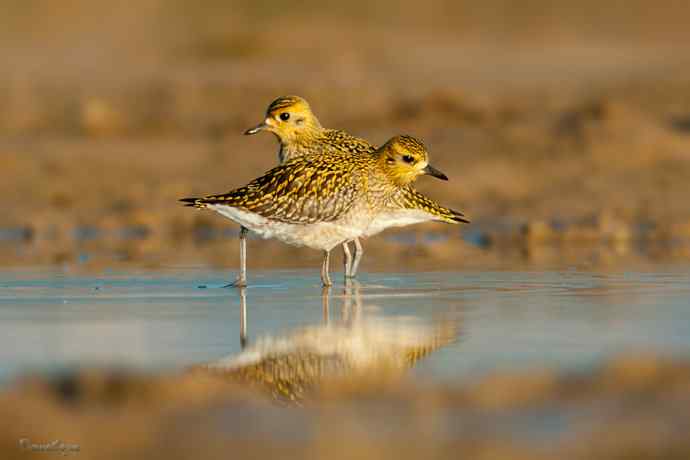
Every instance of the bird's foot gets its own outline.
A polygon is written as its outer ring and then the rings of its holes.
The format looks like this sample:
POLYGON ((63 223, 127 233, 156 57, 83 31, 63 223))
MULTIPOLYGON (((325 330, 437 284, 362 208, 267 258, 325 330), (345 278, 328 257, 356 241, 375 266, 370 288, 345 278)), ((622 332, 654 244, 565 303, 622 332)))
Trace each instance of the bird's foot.
POLYGON ((231 283, 224 286, 222 287, 227 288, 243 288, 247 287, 247 282, 245 278, 238 277, 235 281, 231 283))

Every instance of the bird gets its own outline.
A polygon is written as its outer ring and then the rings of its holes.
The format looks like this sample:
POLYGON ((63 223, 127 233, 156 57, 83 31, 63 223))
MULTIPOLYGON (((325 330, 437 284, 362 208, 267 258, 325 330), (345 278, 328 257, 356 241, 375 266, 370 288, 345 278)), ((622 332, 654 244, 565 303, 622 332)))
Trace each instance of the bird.
MULTIPOLYGON (((318 155, 325 152, 338 151, 355 154, 373 154, 377 148, 363 139, 355 137, 342 130, 323 128, 308 102, 300 96, 290 95, 278 97, 270 103, 266 111, 264 120, 256 126, 245 131, 244 135, 253 135, 263 131, 271 132, 276 136, 279 145, 278 160, 280 165, 293 158, 304 155, 318 155)), ((359 239, 354 239, 354 260, 347 241, 342 244, 344 259, 344 273, 346 279, 355 277, 363 253, 363 249, 359 239)), ((240 245, 241 263, 240 274, 234 285, 246 285, 246 230, 240 229, 240 245)))
POLYGON ((409 135, 399 135, 390 139, 373 154, 354 155, 339 151, 296 157, 272 169, 247 185, 224 194, 180 199, 188 206, 214 210, 264 238, 274 238, 291 245, 308 247, 322 251, 321 281, 324 286, 332 285, 329 273, 330 251, 336 246, 364 235, 372 223, 381 228, 387 225, 405 225, 404 221, 435 220, 455 224, 467 221, 462 213, 441 206, 407 188, 421 175, 429 175, 448 180, 443 173, 429 164, 427 150, 421 141, 409 135), (376 224, 376 219, 382 214, 394 216, 393 223, 387 218, 385 224, 376 224))

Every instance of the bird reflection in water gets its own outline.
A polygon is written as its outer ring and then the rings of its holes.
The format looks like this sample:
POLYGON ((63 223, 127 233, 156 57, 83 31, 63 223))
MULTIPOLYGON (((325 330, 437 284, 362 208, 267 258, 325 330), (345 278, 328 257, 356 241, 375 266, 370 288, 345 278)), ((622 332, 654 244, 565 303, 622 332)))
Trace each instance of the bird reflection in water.
POLYGON ((206 365, 202 368, 220 373, 224 378, 252 386, 266 392, 278 403, 298 404, 305 400, 319 385, 329 381, 374 381, 384 379, 399 378, 419 361, 438 349, 455 341, 458 335, 458 320, 454 318, 440 318, 428 323, 412 317, 388 317, 364 314, 363 310, 361 290, 358 282, 353 280, 347 283, 342 296, 334 296, 342 302, 339 318, 331 320, 331 287, 325 287, 322 292, 323 324, 304 327, 283 336, 271 336, 261 338, 249 344, 247 332, 247 301, 245 288, 240 289, 240 334, 241 352, 206 365))

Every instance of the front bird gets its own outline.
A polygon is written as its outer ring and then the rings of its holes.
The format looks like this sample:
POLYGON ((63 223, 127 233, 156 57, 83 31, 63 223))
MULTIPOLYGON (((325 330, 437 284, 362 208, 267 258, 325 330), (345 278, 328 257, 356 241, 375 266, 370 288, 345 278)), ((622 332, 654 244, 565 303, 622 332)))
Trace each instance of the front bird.
POLYGON ((443 207, 413 190, 410 186, 420 175, 426 174, 446 179, 445 175, 428 163, 428 153, 420 141, 410 136, 395 136, 371 155, 354 155, 336 151, 313 156, 300 156, 272 169, 246 186, 221 195, 181 199, 189 206, 212 209, 264 238, 275 238, 288 244, 321 250, 324 255, 321 270, 321 280, 324 286, 330 286, 329 265, 330 250, 344 242, 375 233, 387 227, 433 220, 456 224, 467 221, 463 214, 443 207))

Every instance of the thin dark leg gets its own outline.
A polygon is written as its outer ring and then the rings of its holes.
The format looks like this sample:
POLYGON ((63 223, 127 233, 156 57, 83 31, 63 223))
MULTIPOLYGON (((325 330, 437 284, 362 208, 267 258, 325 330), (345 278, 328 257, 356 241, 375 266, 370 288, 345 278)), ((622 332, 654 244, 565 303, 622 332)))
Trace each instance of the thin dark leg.
POLYGON ((239 288, 247 286, 247 280, 246 257, 246 236, 249 230, 242 226, 239 234, 240 246, 240 270, 238 275, 235 281, 224 287, 234 287, 239 288))
POLYGON ((247 323, 246 300, 246 288, 242 287, 239 288, 240 298, 240 344, 242 349, 246 348, 247 342, 247 323))

